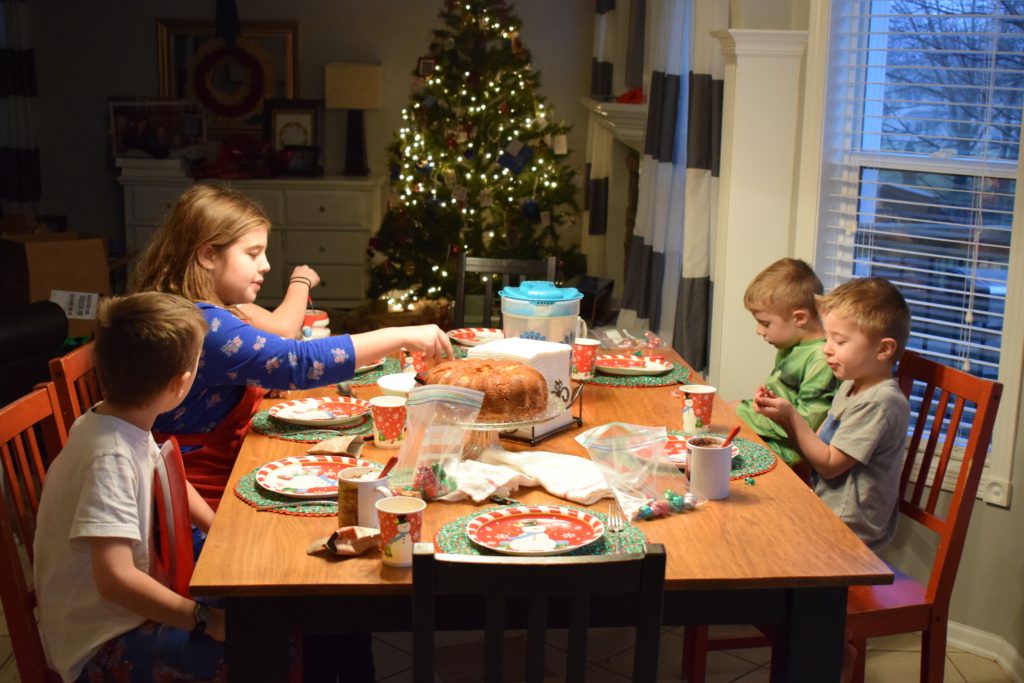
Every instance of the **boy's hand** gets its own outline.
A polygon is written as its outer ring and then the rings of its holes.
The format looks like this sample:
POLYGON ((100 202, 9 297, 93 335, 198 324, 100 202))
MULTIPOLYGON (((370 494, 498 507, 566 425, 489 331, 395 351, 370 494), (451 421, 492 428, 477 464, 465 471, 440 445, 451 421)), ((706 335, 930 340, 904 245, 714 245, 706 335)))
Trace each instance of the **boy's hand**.
POLYGON ((794 406, 788 400, 779 397, 769 390, 765 389, 756 395, 753 404, 755 411, 763 415, 776 422, 784 425, 790 421, 796 413, 794 406))

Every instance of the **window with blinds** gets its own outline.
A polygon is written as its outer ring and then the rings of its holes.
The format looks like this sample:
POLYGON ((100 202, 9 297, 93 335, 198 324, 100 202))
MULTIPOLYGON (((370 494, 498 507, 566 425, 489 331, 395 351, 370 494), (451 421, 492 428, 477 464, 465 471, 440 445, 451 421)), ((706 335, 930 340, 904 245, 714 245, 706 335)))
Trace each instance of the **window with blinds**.
POLYGON ((989 379, 998 378, 1004 317, 1007 310, 1007 283, 1024 92, 1024 0, 832 0, 823 184, 817 265, 827 289, 855 277, 883 276, 898 284, 912 309, 913 323, 909 347, 935 360, 989 379))

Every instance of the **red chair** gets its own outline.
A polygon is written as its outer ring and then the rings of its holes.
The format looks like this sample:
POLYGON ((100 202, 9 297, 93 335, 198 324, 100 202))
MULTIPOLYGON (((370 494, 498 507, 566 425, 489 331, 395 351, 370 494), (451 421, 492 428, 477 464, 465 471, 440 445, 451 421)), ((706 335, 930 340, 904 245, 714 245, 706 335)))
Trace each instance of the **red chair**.
POLYGON ((67 438, 54 385, 48 382, 21 398, 0 409, 0 461, 3 471, 0 489, 0 596, 20 677, 24 681, 60 682, 60 678, 47 665, 35 617, 36 597, 30 579, 36 518, 47 464, 62 450, 67 438))
POLYGON ((188 588, 190 579, 194 569, 194 559, 189 508, 185 472, 180 450, 176 440, 172 436, 162 447, 155 471, 153 491, 155 512, 153 542, 151 557, 152 573, 177 593, 185 597, 191 597, 188 588))
MULTIPOLYGON (((936 533, 939 541, 928 582, 922 585, 893 568, 896 578, 892 585, 850 587, 848 595, 846 628, 859 651, 852 680, 864 681, 866 639, 908 632, 922 631, 920 681, 937 682, 943 681, 949 603, 1002 392, 1002 386, 928 360, 912 352, 904 352, 896 377, 904 393, 909 397, 916 384, 924 388, 901 476, 899 509, 905 517, 936 533), (975 408, 963 450, 959 473, 944 516, 939 507, 941 485, 933 485, 944 480, 968 404, 975 408)), ((707 626, 687 627, 684 637, 683 677, 693 683, 703 681, 707 650, 771 644, 766 638, 708 640, 707 626)))
POLYGON ((102 394, 95 371, 93 352, 94 342, 91 341, 64 355, 50 361, 50 375, 55 385, 66 429, 70 429, 71 424, 86 410, 102 399, 102 394))

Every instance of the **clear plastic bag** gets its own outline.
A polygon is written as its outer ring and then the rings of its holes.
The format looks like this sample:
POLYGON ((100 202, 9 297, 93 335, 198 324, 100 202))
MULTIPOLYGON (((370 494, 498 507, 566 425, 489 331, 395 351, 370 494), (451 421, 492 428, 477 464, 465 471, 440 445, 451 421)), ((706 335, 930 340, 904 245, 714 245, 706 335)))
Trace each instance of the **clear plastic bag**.
POLYGON ((457 471, 461 458, 466 429, 460 425, 474 422, 484 397, 484 392, 444 385, 415 386, 409 393, 407 405, 408 431, 399 453, 397 463, 389 476, 393 491, 399 495, 417 495, 427 500, 439 498, 457 489, 457 471))
POLYGON ((688 482, 678 468, 664 454, 664 445, 667 439, 666 428, 619 423, 609 423, 591 429, 577 436, 575 440, 584 447, 612 490, 623 512, 631 519, 657 517, 691 508, 702 501, 690 492, 688 482))

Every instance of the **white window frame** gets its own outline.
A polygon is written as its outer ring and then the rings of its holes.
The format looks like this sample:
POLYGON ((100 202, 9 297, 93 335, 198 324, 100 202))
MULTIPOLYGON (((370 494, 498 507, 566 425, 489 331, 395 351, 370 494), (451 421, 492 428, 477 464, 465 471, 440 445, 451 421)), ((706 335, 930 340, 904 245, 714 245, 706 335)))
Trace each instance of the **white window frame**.
MULTIPOLYGON (((1024 311, 1024 168, 1024 167, 1024 153, 1015 169, 1016 183, 1007 287, 1003 341, 1000 356, 999 378, 1004 387, 991 445, 977 496, 991 504, 1009 507, 1012 495, 1011 480, 1014 455, 1024 447, 1017 429, 1021 421, 1021 391, 1024 384, 1024 346, 1018 341, 1024 338, 1024 315, 1013 313, 1024 311)), ((832 6, 840 0, 823 0, 810 3, 802 112, 802 126, 793 231, 795 255, 812 263, 817 261, 822 206, 820 198, 825 182, 823 176, 825 119, 827 115, 825 99, 829 60, 828 45, 832 6)), ((966 169, 949 159, 927 164, 928 170, 963 173, 966 169)), ((959 472, 958 462, 952 462, 942 488, 951 489, 959 472)), ((1014 177, 1012 168, 995 171, 991 162, 985 166, 989 174, 999 177, 1014 177)), ((876 161, 863 154, 865 162, 876 165, 876 161)))

